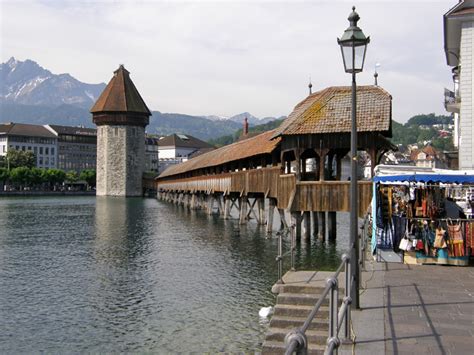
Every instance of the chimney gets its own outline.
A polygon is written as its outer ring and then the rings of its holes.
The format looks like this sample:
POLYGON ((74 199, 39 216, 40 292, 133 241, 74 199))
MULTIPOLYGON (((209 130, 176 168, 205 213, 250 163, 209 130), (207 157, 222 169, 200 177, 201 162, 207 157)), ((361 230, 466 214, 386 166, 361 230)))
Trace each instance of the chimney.
POLYGON ((248 126, 248 121, 247 117, 244 118, 243 129, 243 136, 247 136, 248 134, 248 130, 249 124, 248 126))

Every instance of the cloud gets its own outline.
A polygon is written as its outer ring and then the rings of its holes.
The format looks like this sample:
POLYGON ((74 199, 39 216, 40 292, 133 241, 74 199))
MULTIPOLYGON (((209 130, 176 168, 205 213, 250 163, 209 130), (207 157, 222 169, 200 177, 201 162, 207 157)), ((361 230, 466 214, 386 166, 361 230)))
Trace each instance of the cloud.
MULTIPOLYGON (((348 25, 347 18, 353 3, 338 1, 299 2, 231 2, 85 1, 64 2, 56 1, 3 1, 1 11, 1 58, 4 62, 11 56, 32 59, 56 73, 67 72, 84 82, 107 82, 119 64, 124 63, 146 102, 151 108, 165 112, 230 115, 247 110, 258 116, 288 115, 299 100, 307 95, 308 76, 312 77, 314 91, 332 85, 350 85, 350 76, 344 73, 340 52, 336 40, 348 25)), ((445 62, 443 48, 442 16, 452 4, 448 2, 406 1, 359 1, 355 3, 361 17, 360 26, 371 39, 368 50, 365 71, 357 76, 358 84, 373 83, 374 63, 381 62, 379 81, 394 97, 393 113, 396 120, 405 121, 412 115, 422 112, 445 113, 442 104, 443 86, 451 86, 450 69, 445 62)))

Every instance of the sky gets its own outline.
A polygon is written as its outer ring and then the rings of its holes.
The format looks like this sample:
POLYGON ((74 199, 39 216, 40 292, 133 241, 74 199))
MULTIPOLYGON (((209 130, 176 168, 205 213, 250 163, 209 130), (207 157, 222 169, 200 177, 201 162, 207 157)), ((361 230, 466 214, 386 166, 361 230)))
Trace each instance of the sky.
POLYGON ((20 60, 30 59, 56 74, 69 73, 79 80, 88 83, 108 82, 120 64, 124 64, 145 101, 152 110, 190 114, 230 116, 247 111, 258 117, 289 115, 297 103, 308 95, 308 84, 310 76, 314 92, 330 86, 351 85, 351 75, 344 72, 341 53, 337 41, 349 24, 347 18, 354 4, 360 16, 359 26, 371 40, 368 46, 364 71, 357 75, 357 85, 373 85, 374 65, 378 62, 379 84, 393 96, 393 119, 403 123, 415 114, 426 113, 447 114, 443 106, 443 87, 452 88, 451 68, 447 66, 443 46, 443 14, 456 4, 457 0, 431 1, 206 1, 94 1, 0 0, 0 59, 3 63, 13 56, 20 60))

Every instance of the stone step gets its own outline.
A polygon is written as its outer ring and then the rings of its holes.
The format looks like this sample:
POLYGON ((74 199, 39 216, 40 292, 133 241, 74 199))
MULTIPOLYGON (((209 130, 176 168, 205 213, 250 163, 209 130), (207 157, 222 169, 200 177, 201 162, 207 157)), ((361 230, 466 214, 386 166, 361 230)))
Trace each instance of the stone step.
MULTIPOLYGON (((307 338, 308 344, 315 345, 313 344, 326 345, 327 340, 328 336, 328 330, 307 330, 305 334, 307 338)), ((273 341, 284 342, 286 335, 293 329, 279 328, 270 328, 267 333, 266 340, 273 341)))
MULTIPOLYGON (((274 315, 277 316, 281 315, 284 316, 307 317, 313 308, 313 305, 300 305, 280 304, 276 304, 274 311, 274 315)), ((316 318, 327 319, 329 318, 329 310, 328 306, 321 306, 317 314, 316 313, 316 318)))
MULTIPOLYGON (((281 284, 283 285, 279 285, 279 289, 280 293, 295 293, 316 294, 322 294, 325 289, 326 288, 322 286, 304 285, 303 285, 281 284)), ((339 287, 339 292, 345 293, 344 292, 344 287, 339 287)))
MULTIPOLYGON (((321 295, 316 294, 298 293, 280 293, 277 297, 277 304, 303 305, 315 305, 321 295)), ((322 305, 329 305, 329 299, 327 298, 323 301, 322 305)))
MULTIPOLYGON (((285 345, 283 342, 271 341, 265 341, 263 344, 262 351, 262 355, 271 355, 273 354, 277 355, 281 354, 285 354, 285 345)), ((325 346, 317 344, 308 344, 308 350, 307 354, 312 355, 322 355, 324 354, 325 346)))
MULTIPOLYGON (((306 317, 284 316, 276 316, 274 315, 271 320, 269 326, 271 328, 288 329, 292 329, 300 327, 305 323, 306 317)), ((314 318, 309 327, 309 329, 314 330, 328 330, 329 326, 329 319, 322 319, 317 317, 314 318)))

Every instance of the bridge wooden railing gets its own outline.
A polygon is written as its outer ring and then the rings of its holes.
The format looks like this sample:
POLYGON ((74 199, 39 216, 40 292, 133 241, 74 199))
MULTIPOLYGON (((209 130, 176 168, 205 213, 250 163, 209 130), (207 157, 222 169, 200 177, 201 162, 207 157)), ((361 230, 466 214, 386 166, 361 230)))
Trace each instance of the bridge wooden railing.
MULTIPOLYGON (((302 181, 296 183, 295 191, 290 204, 289 209, 293 211, 337 211, 350 212, 350 181, 302 181)), ((358 181, 358 213, 360 217, 364 217, 372 198, 372 181, 358 181)))
MULTIPOLYGON (((162 191, 207 192, 237 193, 246 195, 254 193, 259 193, 277 200, 277 207, 294 211, 350 211, 350 181, 306 181, 296 182, 295 174, 287 174, 281 175, 280 167, 274 167, 235 172, 165 181, 156 181, 157 189, 162 191)), ((370 181, 362 181, 358 183, 359 189, 359 215, 364 216, 372 198, 372 186, 370 181)))

